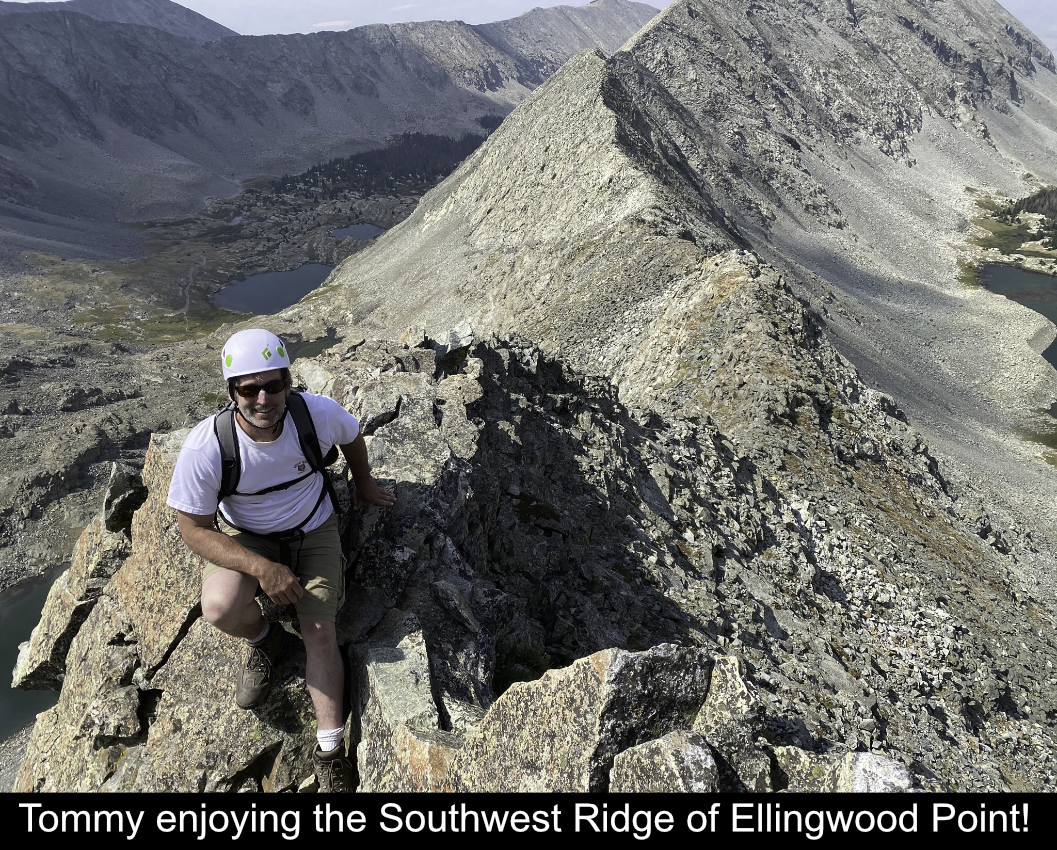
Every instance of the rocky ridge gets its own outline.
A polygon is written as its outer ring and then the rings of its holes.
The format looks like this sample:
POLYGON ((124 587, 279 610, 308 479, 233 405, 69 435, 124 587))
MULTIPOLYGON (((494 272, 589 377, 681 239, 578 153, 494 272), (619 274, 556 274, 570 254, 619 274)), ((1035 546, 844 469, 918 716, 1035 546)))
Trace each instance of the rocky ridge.
MULTIPOLYGON (((1017 440, 1016 430, 1036 421, 1057 396, 1057 375, 1038 355, 1055 333, 1046 319, 1007 300, 957 282, 981 188, 1014 196, 1040 181, 1057 181, 1057 74, 1051 53, 995 3, 968 0, 947 4, 813 3, 673 3, 610 59, 584 53, 547 81, 448 181, 426 196, 414 214, 369 250, 335 269, 329 310, 363 332, 386 337, 410 325, 443 329, 465 318, 484 331, 525 333, 549 353, 616 382, 624 398, 647 398, 674 380, 692 377, 683 395, 694 395, 698 360, 709 356, 693 335, 705 300, 694 295, 716 250, 745 247, 781 273, 869 384, 893 396, 948 462, 948 477, 988 492, 1003 525, 1029 528, 1043 543, 1022 578, 1052 595, 1056 486, 1040 445, 1017 440), (659 336, 679 343, 673 350, 652 343, 659 336), (390 299, 394 285, 407 295, 390 299)), ((310 311, 293 309, 287 327, 312 325, 310 311)))
MULTIPOLYGON (((1023 541, 981 536, 986 517, 970 494, 951 500, 935 463, 889 400, 872 393, 814 330, 827 386, 843 409, 822 426, 790 427, 784 470, 707 420, 623 406, 607 381, 577 373, 522 339, 475 341, 465 326, 440 344, 342 343, 296 366, 300 381, 361 413, 376 474, 397 487, 397 507, 352 515, 344 532, 351 567, 338 633, 355 684, 349 730, 363 790, 846 789, 881 770, 888 786, 972 789, 1052 787, 1055 754, 1045 706, 1052 705, 1052 624, 1041 607, 1009 584, 1009 562, 1023 541), (847 477, 845 485, 804 475, 801 461, 847 477), (535 748, 544 740, 568 755, 544 759, 535 748)), ((196 559, 183 547, 163 498, 182 432, 154 439, 142 477, 150 495, 132 522, 130 556, 120 538, 111 545, 117 567, 70 644, 61 675, 56 675, 55 635, 71 631, 42 625, 21 656, 18 676, 37 686, 62 678, 60 704, 39 718, 16 790, 278 790, 310 785, 311 726, 303 686, 303 656, 295 648, 283 662, 280 691, 257 713, 234 708, 228 673, 240 649, 200 620, 196 559)), ((773 271, 761 269, 732 285, 727 306, 751 322, 754 308, 802 330, 811 323, 773 271)), ((99 530, 86 530, 71 580, 99 563, 99 530)), ((814 359, 792 330, 780 332, 790 359, 810 376, 814 359)), ((741 401, 766 416, 766 392, 750 392, 741 401)), ((47 608, 69 611, 57 589, 47 608)), ((818 409, 821 386, 800 416, 818 409)))

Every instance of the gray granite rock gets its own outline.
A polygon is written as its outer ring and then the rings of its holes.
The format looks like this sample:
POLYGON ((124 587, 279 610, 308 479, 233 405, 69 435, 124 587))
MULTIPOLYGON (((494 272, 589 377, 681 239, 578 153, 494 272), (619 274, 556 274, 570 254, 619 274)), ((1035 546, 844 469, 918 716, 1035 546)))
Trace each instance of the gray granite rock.
POLYGON ((822 756, 795 748, 778 747, 773 751, 779 770, 785 776, 788 783, 787 790, 791 792, 825 792, 832 793, 867 792, 882 793, 905 792, 913 788, 913 779, 906 766, 890 758, 871 753, 848 753, 841 755, 822 756))
POLYGON ((19 657, 12 675, 12 687, 28 689, 59 689, 65 674, 65 659, 72 640, 98 600, 103 588, 131 552, 131 543, 125 534, 108 530, 103 516, 98 516, 83 531, 74 549, 71 567, 58 578, 50 589, 38 623, 27 642, 20 646, 19 657))
POLYGON ((704 651, 663 645, 638 653, 609 649, 577 661, 566 668, 548 671, 539 681, 515 684, 495 702, 477 729, 468 734, 450 769, 450 786, 457 791, 532 792, 596 792, 606 790, 615 756, 626 749, 686 726, 707 693, 711 659, 704 651))
POLYGON ((662 737, 627 749, 616 756, 610 774, 608 791, 612 793, 713 793, 719 790, 718 770, 707 741, 699 735, 682 731, 673 731, 662 737))
POLYGON ((765 793, 772 791, 770 757, 756 746, 757 737, 764 733, 765 708, 754 687, 742 677, 738 658, 731 656, 721 656, 715 660, 708 695, 692 727, 692 731, 703 737, 719 755, 723 769, 733 774, 725 784, 738 784, 748 791, 765 793))

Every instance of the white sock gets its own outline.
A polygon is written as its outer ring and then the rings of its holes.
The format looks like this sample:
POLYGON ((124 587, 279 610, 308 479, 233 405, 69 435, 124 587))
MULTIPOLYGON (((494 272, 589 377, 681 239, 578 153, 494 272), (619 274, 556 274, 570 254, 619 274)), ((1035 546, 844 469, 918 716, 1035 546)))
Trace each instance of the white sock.
POLYGON ((260 634, 255 638, 246 642, 251 645, 256 645, 266 638, 270 631, 270 623, 266 621, 260 634))
POLYGON ((320 750, 325 753, 332 751, 342 744, 344 731, 343 727, 330 730, 317 730, 317 740, 320 750))

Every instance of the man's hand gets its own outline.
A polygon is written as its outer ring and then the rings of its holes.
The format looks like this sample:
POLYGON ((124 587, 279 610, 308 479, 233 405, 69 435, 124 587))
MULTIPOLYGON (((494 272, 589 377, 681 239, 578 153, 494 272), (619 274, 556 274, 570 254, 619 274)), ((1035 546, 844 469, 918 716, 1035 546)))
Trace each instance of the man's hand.
POLYGON ((395 495, 380 487, 371 476, 366 445, 363 436, 359 434, 353 442, 338 446, 345 457, 351 471, 356 491, 356 509, 360 508, 364 503, 377 505, 383 507, 391 507, 396 501, 395 495))
POLYGON ((364 503, 386 507, 390 507, 395 504, 396 496, 379 486, 373 478, 369 478, 364 483, 356 482, 356 509, 360 508, 364 503))
POLYGON ((267 562, 267 565, 257 577, 263 591, 275 603, 284 605, 296 603, 303 596, 304 591, 297 576, 286 566, 276 562, 267 562))
POLYGON ((249 575, 256 579, 268 597, 278 604, 293 604, 305 593, 298 579, 289 568, 250 551, 233 539, 214 528, 212 515, 193 515, 178 510, 178 527, 184 541, 192 551, 218 566, 249 575))

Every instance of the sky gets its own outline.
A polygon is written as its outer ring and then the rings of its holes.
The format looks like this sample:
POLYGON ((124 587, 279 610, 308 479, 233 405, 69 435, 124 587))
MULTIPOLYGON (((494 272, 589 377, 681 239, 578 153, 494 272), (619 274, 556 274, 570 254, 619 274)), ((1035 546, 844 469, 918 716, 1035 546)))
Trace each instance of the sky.
MULTIPOLYGON (((361 0, 232 0, 179 0, 180 4, 244 35, 340 30, 371 23, 389 23, 432 20, 459 20, 473 24, 512 18, 536 6, 561 5, 550 0, 428 0, 421 2, 361 0)), ((1057 51, 1057 0, 998 0, 1001 4, 1026 23, 1053 49, 1057 51)), ((656 8, 664 8, 672 0, 643 0, 656 8)), ((584 5, 588 0, 565 0, 564 5, 584 5)))

